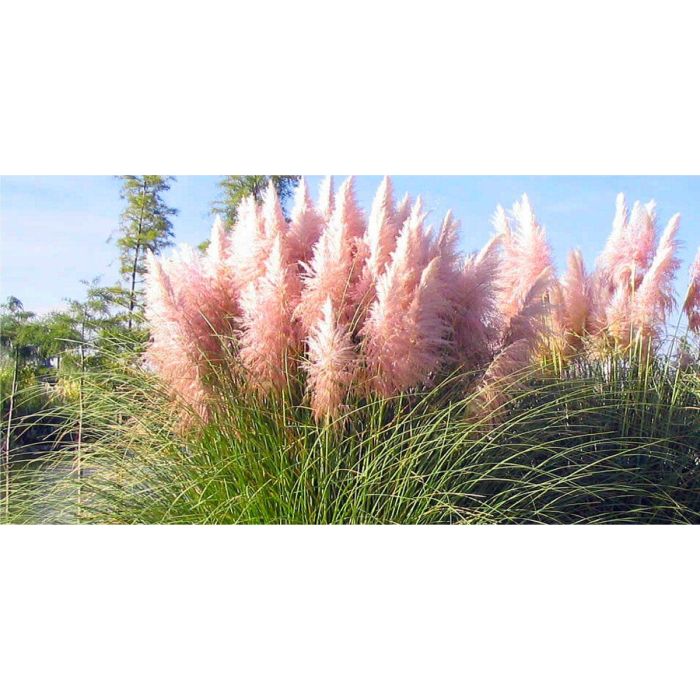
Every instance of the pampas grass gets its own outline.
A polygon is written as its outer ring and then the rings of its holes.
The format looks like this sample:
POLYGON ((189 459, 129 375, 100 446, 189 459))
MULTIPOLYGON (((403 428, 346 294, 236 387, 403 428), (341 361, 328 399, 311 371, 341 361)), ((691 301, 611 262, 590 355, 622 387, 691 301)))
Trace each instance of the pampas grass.
POLYGON ((687 317, 688 321, 689 331, 696 333, 700 333, 700 248, 699 248, 690 270, 690 280, 686 295, 683 304, 683 310, 687 317))
MULTIPOLYGON (((563 276, 557 276, 545 230, 525 195, 507 211, 496 209, 493 237, 481 251, 463 255, 457 248, 459 224, 448 211, 437 231, 428 225, 421 197, 396 200, 390 179, 383 179, 368 216, 359 208, 351 177, 335 192, 331 178, 324 181, 316 205, 302 179, 288 222, 273 187, 260 205, 245 199, 232 232, 216 220, 206 254, 184 248, 167 260, 149 257, 146 316, 152 337, 143 354, 115 357, 107 374, 89 373, 81 379, 79 474, 70 471, 44 491, 43 519, 74 522, 327 523, 700 522, 700 390, 696 342, 700 324, 700 252, 695 261, 683 307, 688 319, 689 336, 667 338, 678 259, 678 215, 657 235, 655 206, 617 200, 611 236, 590 272, 579 251, 571 251, 563 276)), ((31 520, 37 508, 22 509, 18 483, 10 519, 31 520)), ((59 449, 53 469, 75 461, 75 447, 59 449)), ((63 420, 68 432, 78 419, 69 402, 63 420)))
MULTIPOLYGON (((657 242, 655 203, 634 203, 630 213, 623 195, 617 197, 612 232, 594 270, 589 273, 579 251, 571 251, 563 277, 557 279, 547 235, 526 194, 514 203, 511 212, 496 208, 493 238, 481 252, 463 256, 457 249, 459 224, 448 211, 436 233, 427 224, 422 201, 405 196, 397 206, 390 178, 383 178, 367 217, 358 206, 352 177, 344 181, 336 193, 330 177, 322 183, 318 204, 314 206, 306 182, 301 179, 290 222, 285 221, 275 188, 271 184, 260 207, 250 198, 241 204, 235 230, 227 233, 219 220, 214 224, 211 245, 204 257, 187 248, 162 263, 150 258, 147 286, 152 343, 146 357, 179 399, 205 418, 217 393, 212 365, 230 361, 260 395, 280 394, 288 382, 288 372, 299 366, 307 371, 299 378, 318 419, 338 413, 342 404, 329 405, 332 396, 340 402, 342 391, 330 391, 314 367, 338 367, 336 360, 321 357, 321 348, 342 347, 353 355, 354 396, 343 396, 343 406, 372 395, 388 398, 400 392, 428 390, 454 371, 482 373, 486 387, 500 385, 504 373, 517 372, 553 352, 561 363, 580 353, 594 355, 606 348, 623 350, 638 344, 655 352, 674 305, 673 282, 677 269, 679 215, 674 216, 657 242), (342 330, 342 343, 330 328, 329 307, 335 325, 342 330), (323 398, 313 395, 322 386, 323 398)), ((696 329, 697 284, 692 282, 684 305, 692 330, 696 329)))
POLYGON ((89 438, 82 451, 83 478, 61 466, 74 461, 73 446, 55 453, 55 467, 44 465, 43 498, 34 488, 31 508, 11 507, 11 518, 16 521, 139 523, 626 523, 700 522, 700 438, 698 374, 658 359, 644 365, 622 355, 603 364, 578 358, 562 375, 534 370, 517 374, 502 372, 498 404, 486 402, 477 389, 457 392, 454 387, 474 386, 474 377, 454 375, 427 391, 357 403, 318 423, 304 403, 294 399, 294 379, 286 396, 270 399, 246 393, 233 376, 219 381, 229 389, 204 422, 194 413, 185 433, 170 407, 169 390, 158 377, 128 362, 102 375, 88 374, 85 385, 85 428, 89 438))

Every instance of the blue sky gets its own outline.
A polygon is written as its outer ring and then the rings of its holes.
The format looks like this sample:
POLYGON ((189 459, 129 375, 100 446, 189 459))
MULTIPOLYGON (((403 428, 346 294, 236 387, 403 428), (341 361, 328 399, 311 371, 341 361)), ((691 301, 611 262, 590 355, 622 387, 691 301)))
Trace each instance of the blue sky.
MULTIPOLYGON (((490 219, 498 203, 508 208, 525 191, 531 197, 538 218, 546 227, 559 270, 564 264, 568 249, 578 246, 591 266, 610 231, 616 193, 624 191, 630 201, 656 199, 661 228, 674 212, 681 212, 682 267, 678 280, 679 291, 687 282, 687 269, 700 242, 700 177, 655 177, 627 176, 614 177, 512 176, 398 176, 393 178, 397 196, 421 194, 434 222, 438 221, 449 207, 461 222, 461 242, 465 252, 480 247, 491 234, 490 219)), ((0 178, 0 297, 18 296, 28 309, 41 313, 62 306, 64 298, 81 298, 85 289, 79 281, 101 275, 103 284, 112 283, 119 276, 115 243, 106 241, 117 232, 119 215, 123 204, 119 198, 119 181, 113 177, 73 176, 21 177, 0 178)), ((167 196, 168 204, 180 210, 174 221, 175 243, 197 244, 206 238, 212 221, 208 207, 216 197, 218 176, 179 176, 167 196)), ((355 180, 360 204, 368 208, 381 177, 363 176, 355 180)), ((316 194, 321 177, 308 177, 312 191, 316 194)), ((336 176, 337 186, 344 176, 336 176)))

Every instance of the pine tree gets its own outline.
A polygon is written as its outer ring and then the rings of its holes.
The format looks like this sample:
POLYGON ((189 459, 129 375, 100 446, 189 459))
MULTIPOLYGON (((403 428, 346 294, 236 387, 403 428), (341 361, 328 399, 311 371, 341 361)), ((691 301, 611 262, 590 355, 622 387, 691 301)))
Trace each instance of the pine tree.
POLYGON ((178 213, 176 209, 168 207, 163 199, 163 194, 169 190, 174 177, 150 175, 138 176, 129 175, 120 177, 122 184, 120 197, 127 202, 121 216, 120 225, 121 236, 117 241, 121 254, 121 266, 120 271, 127 283, 125 294, 125 305, 128 309, 127 324, 128 330, 132 329, 135 309, 139 306, 140 284, 145 270, 146 252, 156 253, 172 244, 173 235, 171 217, 178 213))
POLYGON ((221 198, 213 203, 211 212, 221 216, 227 229, 235 224, 237 217, 237 208, 244 198, 252 195, 257 203, 261 204, 270 179, 274 184, 283 207, 286 201, 293 193, 300 176, 296 175, 267 176, 263 175, 229 175, 223 177, 218 184, 221 191, 221 198))

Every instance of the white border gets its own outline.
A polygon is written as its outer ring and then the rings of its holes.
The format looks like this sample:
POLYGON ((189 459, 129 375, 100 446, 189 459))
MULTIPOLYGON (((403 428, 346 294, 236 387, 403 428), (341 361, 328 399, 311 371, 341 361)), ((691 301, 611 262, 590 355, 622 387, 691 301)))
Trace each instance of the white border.
MULTIPOLYGON (((3 10, 0 174, 62 174, 270 172, 396 174, 695 174, 699 171, 697 21, 688 2, 501 2, 470 4, 443 1, 246 3, 78 2, 14 3, 3 10)), ((0 527, 0 689, 6 698, 354 698, 687 698, 695 688, 697 529, 681 527, 489 528, 26 528, 0 527)))
POLYGON ((56 2, 11 3, 4 11, 0 54, 4 67, 3 108, 0 112, 1 168, 3 174, 104 174, 151 171, 184 175, 230 172, 397 174, 697 174, 699 165, 697 65, 697 22, 692 4, 676 0, 663 2, 594 0, 572 7, 550 0, 508 1, 462 4, 447 0, 357 1, 336 6, 322 0, 235 3, 201 0, 195 5, 136 0, 100 4, 79 0, 56 2))
POLYGON ((4 698, 299 698, 310 699, 490 697, 503 698, 681 698, 694 686, 697 646, 693 641, 700 619, 693 586, 697 578, 697 529, 690 527, 167 527, 39 527, 24 529, 21 538, 2 530, 3 623, 0 644, 4 698))

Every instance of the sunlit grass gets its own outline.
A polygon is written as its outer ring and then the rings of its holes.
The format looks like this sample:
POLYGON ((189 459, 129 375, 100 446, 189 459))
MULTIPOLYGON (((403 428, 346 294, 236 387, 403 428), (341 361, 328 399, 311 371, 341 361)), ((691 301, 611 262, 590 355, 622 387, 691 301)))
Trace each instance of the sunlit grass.
MULTIPOLYGON (((476 411, 475 395, 466 379, 454 376, 429 392, 366 402, 349 410, 342 421, 317 425, 290 382, 289 396, 262 402, 231 387, 206 426, 192 416, 188 431, 179 430, 180 418, 156 377, 126 362, 107 372, 86 374, 83 391, 83 440, 59 449, 32 480, 17 478, 13 483, 10 521, 149 523, 631 523, 700 522, 700 384, 696 368, 681 369, 666 357, 640 362, 633 357, 611 357, 599 363, 577 359, 559 373, 540 367, 511 389, 507 402, 492 415, 482 406, 476 411)), ((74 405, 65 428, 75 431, 77 416, 74 405)))

